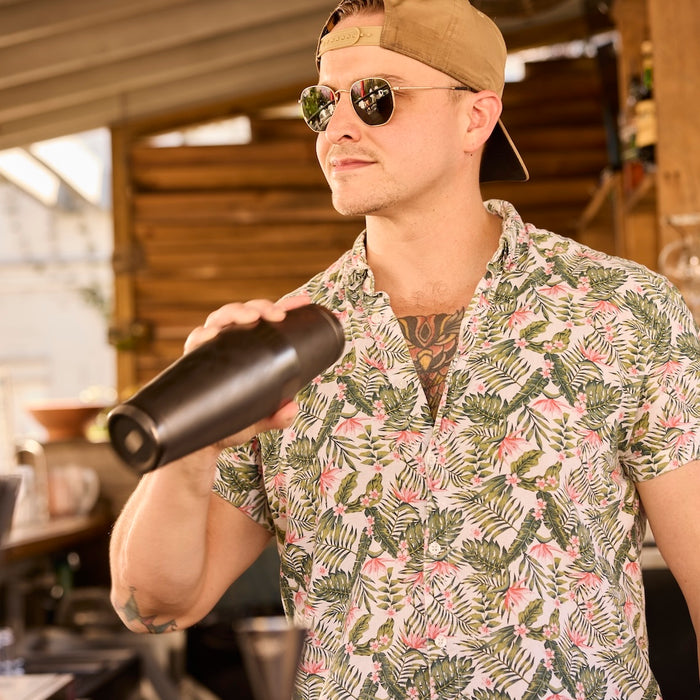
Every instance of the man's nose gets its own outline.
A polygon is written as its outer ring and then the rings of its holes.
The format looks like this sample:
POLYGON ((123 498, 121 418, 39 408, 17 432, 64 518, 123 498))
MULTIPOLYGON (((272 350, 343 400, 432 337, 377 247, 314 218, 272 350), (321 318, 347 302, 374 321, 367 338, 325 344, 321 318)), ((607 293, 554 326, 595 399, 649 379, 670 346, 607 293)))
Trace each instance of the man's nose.
POLYGON ((352 106, 351 97, 347 92, 342 92, 336 96, 335 109, 328 123, 325 133, 327 139, 334 143, 346 139, 358 140, 360 134, 362 123, 359 117, 352 106))

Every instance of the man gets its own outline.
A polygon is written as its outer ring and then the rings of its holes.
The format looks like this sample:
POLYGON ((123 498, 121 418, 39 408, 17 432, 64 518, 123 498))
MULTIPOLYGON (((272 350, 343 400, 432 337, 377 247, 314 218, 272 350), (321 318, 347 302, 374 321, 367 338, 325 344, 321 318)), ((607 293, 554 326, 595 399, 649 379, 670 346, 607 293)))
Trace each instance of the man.
POLYGON ((113 603, 133 631, 180 629, 200 620, 274 535, 280 553, 282 598, 288 618, 309 629, 296 687, 302 698, 652 699, 660 697, 648 663, 640 553, 646 514, 659 547, 686 596, 696 629, 700 630, 700 425, 698 396, 700 353, 697 329, 678 295, 664 280, 632 263, 603 255, 523 222, 508 202, 480 200, 480 179, 526 179, 526 171, 500 120, 505 46, 494 24, 462 0, 344 0, 328 22, 319 45, 320 85, 303 91, 301 103, 308 125, 318 132, 317 153, 339 213, 366 215, 366 230, 344 257, 281 304, 260 301, 224 306, 188 337, 187 350, 211 337, 226 323, 283 318, 285 308, 310 300, 333 309, 345 326, 345 355, 275 415, 228 442, 242 447, 213 446, 144 477, 115 526, 112 548, 113 603))

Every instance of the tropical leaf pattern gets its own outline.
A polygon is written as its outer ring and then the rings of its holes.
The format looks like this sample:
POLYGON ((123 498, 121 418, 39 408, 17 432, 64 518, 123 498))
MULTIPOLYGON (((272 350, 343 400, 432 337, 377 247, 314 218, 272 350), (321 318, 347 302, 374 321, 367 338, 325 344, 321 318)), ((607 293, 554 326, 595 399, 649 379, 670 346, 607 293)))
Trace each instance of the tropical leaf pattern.
POLYGON ((466 311, 435 422, 387 295, 375 292, 361 235, 351 251, 304 287, 314 301, 332 308, 344 325, 348 341, 343 359, 299 393, 300 412, 290 429, 260 435, 251 445, 222 453, 215 490, 276 534, 281 560, 281 592, 287 615, 309 630, 298 679, 296 696, 309 699, 466 698, 477 700, 654 700, 660 696, 648 662, 640 556, 644 519, 634 484, 700 457, 700 341, 686 305, 664 279, 632 263, 603 255, 569 240, 524 224, 511 205, 494 199, 485 205, 504 219, 502 242, 466 311))

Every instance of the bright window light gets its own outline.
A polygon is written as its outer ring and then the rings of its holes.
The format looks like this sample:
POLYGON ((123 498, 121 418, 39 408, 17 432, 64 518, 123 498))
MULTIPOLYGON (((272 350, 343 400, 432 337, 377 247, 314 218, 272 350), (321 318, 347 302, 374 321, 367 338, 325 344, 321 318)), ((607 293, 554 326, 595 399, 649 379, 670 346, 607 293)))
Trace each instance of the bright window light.
POLYGON ((33 158, 25 151, 19 148, 14 148, 0 151, 0 174, 10 181, 36 198, 47 206, 56 206, 60 184, 59 178, 47 168, 33 158))
POLYGON ((79 138, 69 136, 35 143, 29 147, 30 153, 47 165, 84 198, 95 205, 99 205, 102 195, 104 169, 98 156, 79 138))

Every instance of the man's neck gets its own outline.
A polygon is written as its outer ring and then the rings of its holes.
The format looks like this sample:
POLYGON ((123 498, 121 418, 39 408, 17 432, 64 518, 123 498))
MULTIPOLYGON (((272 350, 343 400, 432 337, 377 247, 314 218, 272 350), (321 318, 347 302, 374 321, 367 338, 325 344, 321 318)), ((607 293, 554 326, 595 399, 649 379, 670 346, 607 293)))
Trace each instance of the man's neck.
POLYGON ((397 315, 422 315, 453 312, 469 305, 475 289, 498 245, 501 231, 501 219, 489 213, 480 202, 479 207, 468 216, 425 219, 421 221, 403 221, 399 223, 380 217, 367 217, 367 258, 375 278, 376 289, 389 295, 392 307, 397 315))

